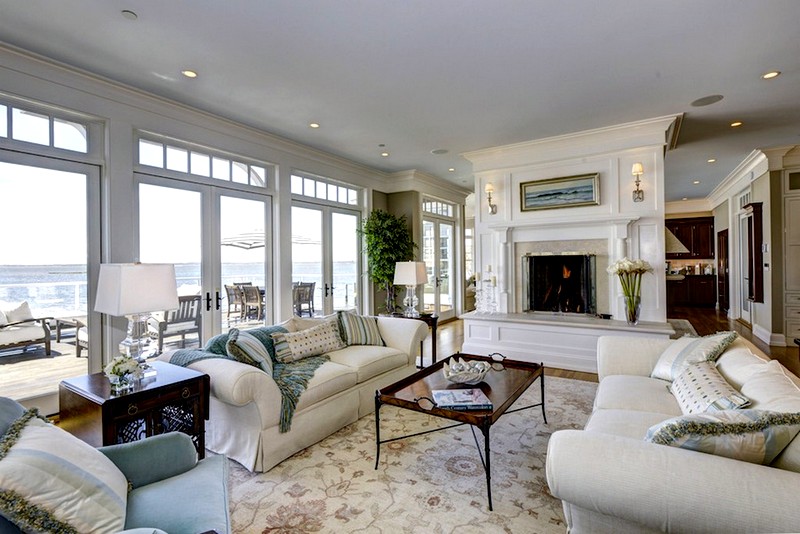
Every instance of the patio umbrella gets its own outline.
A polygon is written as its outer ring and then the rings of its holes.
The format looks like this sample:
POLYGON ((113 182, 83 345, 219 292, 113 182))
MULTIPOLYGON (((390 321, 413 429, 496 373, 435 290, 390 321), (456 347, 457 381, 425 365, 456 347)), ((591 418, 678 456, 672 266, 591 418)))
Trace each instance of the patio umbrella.
POLYGON ((255 232, 243 233, 221 239, 221 245, 226 246, 230 246, 247 250, 258 248, 265 247, 265 235, 263 231, 261 232, 255 232))

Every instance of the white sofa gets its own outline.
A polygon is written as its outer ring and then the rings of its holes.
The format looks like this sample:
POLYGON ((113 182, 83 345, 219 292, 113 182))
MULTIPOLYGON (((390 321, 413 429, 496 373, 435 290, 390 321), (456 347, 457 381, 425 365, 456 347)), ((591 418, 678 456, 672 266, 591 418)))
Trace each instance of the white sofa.
MULTIPOLYGON (((378 328, 386 346, 351 345, 328 353, 330 360, 318 368, 299 400, 288 432, 280 433, 279 428, 281 394, 272 377, 260 369, 240 362, 216 358, 197 361, 188 366, 209 375, 211 388, 210 418, 206 426, 206 447, 213 452, 226 455, 252 471, 267 471, 280 462, 373 411, 375 391, 416 371, 416 351, 427 334, 427 325, 421 321, 389 317, 377 317, 378 328)), ((280 324, 291 332, 315 326, 323 319, 293 318, 280 324)), ((174 351, 166 351, 158 359, 168 361, 174 351)))
MULTIPOLYGON (((800 528, 800 509, 797 505, 800 486, 800 437, 796 437, 771 464, 766 466, 701 452, 646 442, 644 438, 649 427, 682 414, 681 409, 664 381, 649 376, 664 349, 674 341, 624 337, 601 337, 598 343, 598 368, 600 380, 592 414, 584 430, 567 430, 555 432, 549 441, 546 466, 547 480, 552 494, 562 500, 568 532, 638 532, 798 532, 800 528)), ((751 400, 750 408, 786 412, 800 412, 800 380, 774 361, 768 364, 768 358, 749 342, 738 337, 717 360, 717 369, 727 382, 751 400)))

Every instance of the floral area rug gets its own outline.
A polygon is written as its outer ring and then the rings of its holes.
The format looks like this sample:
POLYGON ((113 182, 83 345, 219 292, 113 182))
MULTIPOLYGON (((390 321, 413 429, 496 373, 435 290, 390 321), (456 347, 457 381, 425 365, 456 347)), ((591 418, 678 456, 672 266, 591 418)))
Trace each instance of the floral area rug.
MULTIPOLYGON (((540 407, 502 416, 491 428, 491 469, 494 512, 488 511, 485 472, 469 425, 381 445, 380 464, 375 471, 375 415, 367 416, 288 459, 266 473, 251 473, 231 460, 231 519, 235 533, 460 533, 564 533, 565 525, 560 501, 551 496, 545 478, 545 460, 548 438, 555 430, 584 427, 590 413, 598 384, 545 376, 547 425, 543 423, 540 407)), ((381 435, 384 439, 453 424, 446 420, 390 406, 381 407, 381 435)), ((514 408, 539 402, 540 388, 536 381, 517 402, 514 408)), ((482 448, 483 435, 475 430, 482 448)))
POLYGON ((695 329, 688 320, 682 319, 666 319, 670 324, 675 332, 675 334, 669 337, 672 339, 679 339, 685 335, 689 335, 696 336, 698 335, 695 329))

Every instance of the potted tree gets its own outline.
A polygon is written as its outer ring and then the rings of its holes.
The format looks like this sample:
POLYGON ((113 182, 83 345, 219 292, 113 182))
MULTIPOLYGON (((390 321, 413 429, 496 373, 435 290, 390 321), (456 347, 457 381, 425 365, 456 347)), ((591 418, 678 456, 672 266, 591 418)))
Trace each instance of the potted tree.
POLYGON ((393 284, 395 264, 400 261, 412 261, 416 246, 409 230, 405 216, 396 216, 382 210, 374 210, 362 223, 359 233, 363 236, 365 251, 367 255, 369 276, 372 281, 377 284, 386 292, 385 299, 385 305, 386 313, 392 314, 396 311, 394 286, 393 284))

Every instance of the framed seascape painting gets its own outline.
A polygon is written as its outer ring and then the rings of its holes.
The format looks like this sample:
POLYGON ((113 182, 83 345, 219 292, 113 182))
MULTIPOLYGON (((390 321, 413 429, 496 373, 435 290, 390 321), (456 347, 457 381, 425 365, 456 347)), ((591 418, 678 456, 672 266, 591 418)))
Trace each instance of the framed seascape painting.
POLYGON ((521 200, 521 211, 528 211, 594 205, 599 205, 599 173, 594 173, 565 177, 526 182, 520 184, 521 200))

